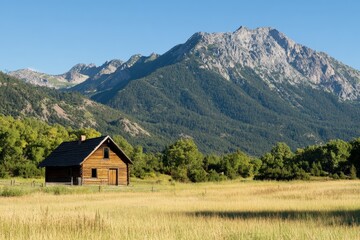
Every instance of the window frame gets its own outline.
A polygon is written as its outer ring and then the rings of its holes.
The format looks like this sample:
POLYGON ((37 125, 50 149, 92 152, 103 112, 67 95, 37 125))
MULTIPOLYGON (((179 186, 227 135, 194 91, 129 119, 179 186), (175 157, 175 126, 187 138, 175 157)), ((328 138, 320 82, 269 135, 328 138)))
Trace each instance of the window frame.
POLYGON ((97 169, 98 168, 91 168, 91 178, 98 178, 97 169))
POLYGON ((104 147, 103 150, 103 159, 105 160, 109 160, 110 158, 110 148, 108 147, 104 147), (107 156, 106 158, 105 154, 107 150, 107 156))

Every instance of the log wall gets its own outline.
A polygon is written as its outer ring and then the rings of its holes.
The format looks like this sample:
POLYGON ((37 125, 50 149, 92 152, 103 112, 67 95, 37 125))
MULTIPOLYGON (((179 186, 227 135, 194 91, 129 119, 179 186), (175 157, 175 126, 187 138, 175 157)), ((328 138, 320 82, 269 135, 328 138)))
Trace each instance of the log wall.
POLYGON ((122 160, 109 148, 109 159, 104 159, 104 147, 108 147, 107 143, 102 144, 88 159, 83 162, 82 167, 82 180, 83 184, 109 184, 109 169, 117 169, 118 176, 117 179, 117 183, 120 185, 128 185, 128 165, 122 160), (91 177, 93 167, 97 169, 97 175, 96 179, 91 177))

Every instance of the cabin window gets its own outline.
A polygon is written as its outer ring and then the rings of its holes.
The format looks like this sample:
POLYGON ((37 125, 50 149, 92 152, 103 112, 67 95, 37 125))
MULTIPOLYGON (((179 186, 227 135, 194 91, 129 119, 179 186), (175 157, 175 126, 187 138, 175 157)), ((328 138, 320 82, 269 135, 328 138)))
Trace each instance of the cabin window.
POLYGON ((91 177, 93 178, 97 178, 97 170, 98 169, 94 168, 92 169, 91 170, 91 177))
POLYGON ((105 147, 103 153, 103 158, 105 159, 109 159, 109 148, 105 147))

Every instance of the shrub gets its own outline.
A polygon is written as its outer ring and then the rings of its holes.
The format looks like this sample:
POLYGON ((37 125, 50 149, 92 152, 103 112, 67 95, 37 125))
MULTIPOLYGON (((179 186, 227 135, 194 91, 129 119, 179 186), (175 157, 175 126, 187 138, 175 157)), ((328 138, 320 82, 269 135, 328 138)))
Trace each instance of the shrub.
POLYGON ((348 176, 347 176, 341 171, 339 175, 339 178, 342 179, 348 179, 348 176))
POLYGON ((189 171, 189 175, 190 175, 189 177, 192 182, 205 182, 207 179, 207 174, 205 170, 201 168, 197 169, 193 169, 189 171))
POLYGON ((338 174, 336 173, 334 174, 333 174, 330 176, 334 179, 339 179, 340 178, 338 174))
POLYGON ((353 179, 357 179, 357 174, 356 167, 353 165, 351 165, 350 172, 350 178, 353 179))
POLYGON ((225 180, 228 178, 225 175, 217 173, 216 171, 212 169, 213 170, 210 170, 208 175, 207 178, 208 176, 208 181, 218 181, 216 182, 225 180))
POLYGON ((47 193, 54 193, 52 194, 56 195, 70 194, 72 191, 68 188, 64 186, 55 186, 53 187, 48 187, 44 188, 44 190, 43 191, 47 193))
POLYGON ((0 165, 0 178, 8 178, 9 176, 8 172, 3 165, 0 165))
POLYGON ((36 167, 33 163, 24 163, 16 165, 13 171, 15 176, 20 176, 24 178, 32 178, 36 177, 41 176, 41 170, 36 167))
POLYGON ((189 180, 187 174, 187 169, 184 167, 178 167, 177 169, 174 169, 171 171, 171 175, 173 179, 181 182, 188 182, 189 180))
POLYGON ((26 192, 18 188, 12 187, 4 187, 1 192, 0 195, 0 196, 5 197, 11 197, 22 196, 26 194, 26 192))

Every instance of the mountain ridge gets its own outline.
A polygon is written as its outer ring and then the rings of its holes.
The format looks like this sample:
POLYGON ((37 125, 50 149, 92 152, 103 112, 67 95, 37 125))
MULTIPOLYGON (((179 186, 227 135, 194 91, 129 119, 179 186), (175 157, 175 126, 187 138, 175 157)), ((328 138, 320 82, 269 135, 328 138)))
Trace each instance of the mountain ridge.
POLYGON ((34 117, 50 124, 60 124, 67 127, 80 128, 93 128, 103 133, 114 134, 121 134, 126 137, 131 141, 135 138, 157 138, 130 117, 119 111, 91 100, 77 93, 64 92, 60 92, 56 90, 39 86, 34 86, 28 83, 25 83, 13 77, 0 72, 0 114, 12 116, 16 118, 20 117, 34 117))
MULTIPOLYGON (((290 81, 293 85, 307 84, 314 88, 322 89, 324 91, 332 92, 342 100, 358 100, 360 95, 360 72, 338 61, 324 53, 315 51, 302 45, 296 43, 284 34, 273 28, 269 27, 250 30, 245 27, 240 27, 235 32, 219 33, 211 33, 199 32, 192 35, 184 44, 180 44, 174 47, 164 54, 159 56, 154 60, 169 59, 166 64, 156 63, 160 66, 167 65, 183 60, 187 55, 196 55, 201 63, 203 64, 199 67, 219 72, 226 80, 241 78, 238 68, 249 67, 256 70, 256 73, 263 77, 264 81, 268 82, 269 86, 276 89, 276 83, 280 83, 283 81, 290 81), (254 44, 253 38, 261 43, 254 44), (236 45, 234 42, 241 43, 236 45)), ((122 72, 125 76, 119 78, 123 81, 138 78, 138 76, 133 77, 129 76, 129 68, 122 72)), ((75 87, 76 91, 84 92, 83 86, 86 90, 86 83, 82 83, 82 87, 75 87)), ((91 92, 102 91, 105 89, 96 89, 92 88, 91 92)), ((104 80, 110 82, 113 76, 109 76, 108 80, 104 80)), ((110 84, 111 88, 116 84, 110 84)), ((102 84, 106 85, 103 81, 102 84)))
POLYGON ((114 60, 107 61, 103 64, 101 66, 97 66, 92 63, 88 64, 80 63, 75 65, 68 71, 62 74, 53 75, 40 72, 30 69, 20 69, 15 71, 11 71, 7 73, 9 75, 30 83, 36 85, 59 89, 72 87, 83 82, 88 79, 94 77, 99 77, 110 74, 114 72, 123 65, 129 64, 117 59, 112 59, 114 60))
MULTIPOLYGON (((200 59, 203 63, 202 67, 218 71, 224 78, 229 79, 231 78, 229 71, 235 68, 236 64, 240 64, 243 67, 249 67, 256 70, 257 74, 262 75, 265 81, 266 79, 270 87, 276 82, 280 82, 286 80, 293 84, 305 83, 323 90, 332 92, 338 96, 341 100, 358 100, 360 95, 360 73, 354 69, 342 64, 324 53, 317 52, 305 46, 296 43, 284 34, 275 29, 269 27, 250 30, 244 27, 242 27, 232 33, 198 33, 196 36, 200 39, 193 50, 193 54, 198 54, 200 59), (339 65, 352 75, 351 78, 346 78, 342 72, 337 72, 332 65, 339 65), (274 73, 278 73, 274 80, 274 73), (208 48, 212 45, 212 49, 208 48)), ((232 77, 242 77, 236 75, 232 77)))
POLYGON ((294 148, 325 142, 332 138, 341 138, 346 140, 360 135, 357 125, 360 119, 359 101, 360 91, 360 72, 323 53, 315 51, 295 42, 279 31, 270 27, 251 29, 240 27, 235 32, 217 33, 209 33, 199 32, 194 34, 184 43, 175 46, 164 54, 147 56, 135 55, 113 72, 98 77, 94 76, 67 90, 79 92, 88 96, 93 100, 117 109, 134 118, 140 125, 152 130, 153 134, 160 136, 167 142, 173 141, 182 136, 192 137, 199 145, 200 149, 206 152, 227 152, 239 148, 253 155, 258 155, 268 150, 277 142, 286 142, 294 148))

